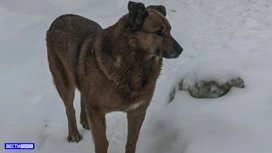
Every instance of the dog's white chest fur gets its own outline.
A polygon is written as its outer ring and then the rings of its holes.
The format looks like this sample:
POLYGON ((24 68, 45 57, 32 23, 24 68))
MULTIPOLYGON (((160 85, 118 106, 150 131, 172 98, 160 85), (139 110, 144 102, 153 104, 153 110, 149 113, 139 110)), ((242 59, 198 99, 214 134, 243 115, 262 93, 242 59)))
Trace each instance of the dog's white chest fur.
POLYGON ((127 111, 135 110, 136 109, 143 104, 144 104, 145 101, 139 101, 135 103, 130 105, 129 106, 126 110, 127 111))

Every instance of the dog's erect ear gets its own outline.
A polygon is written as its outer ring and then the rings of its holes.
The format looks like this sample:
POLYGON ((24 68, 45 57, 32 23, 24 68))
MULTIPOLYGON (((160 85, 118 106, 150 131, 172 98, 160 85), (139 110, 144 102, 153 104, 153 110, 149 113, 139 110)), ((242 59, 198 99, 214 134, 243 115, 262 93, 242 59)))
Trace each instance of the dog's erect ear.
POLYGON ((148 9, 153 9, 160 12, 165 16, 166 16, 166 8, 162 5, 151 5, 146 8, 148 9))
POLYGON ((130 18, 130 27, 132 31, 136 31, 140 29, 142 26, 146 17, 148 16, 148 13, 143 3, 139 3, 130 1, 128 3, 128 7, 130 18))

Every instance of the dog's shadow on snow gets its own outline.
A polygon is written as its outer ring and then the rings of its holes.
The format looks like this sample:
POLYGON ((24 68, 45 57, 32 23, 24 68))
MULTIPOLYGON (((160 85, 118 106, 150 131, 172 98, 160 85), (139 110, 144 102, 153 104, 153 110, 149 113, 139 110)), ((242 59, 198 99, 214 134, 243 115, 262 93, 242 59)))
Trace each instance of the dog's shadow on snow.
POLYGON ((188 141, 185 140, 185 139, 180 132, 180 130, 176 129, 176 127, 170 125, 164 121, 158 120, 154 121, 152 121, 151 126, 145 127, 142 132, 140 138, 139 144, 137 148, 139 150, 138 152, 159 153, 185 153, 185 151, 188 145, 188 141))

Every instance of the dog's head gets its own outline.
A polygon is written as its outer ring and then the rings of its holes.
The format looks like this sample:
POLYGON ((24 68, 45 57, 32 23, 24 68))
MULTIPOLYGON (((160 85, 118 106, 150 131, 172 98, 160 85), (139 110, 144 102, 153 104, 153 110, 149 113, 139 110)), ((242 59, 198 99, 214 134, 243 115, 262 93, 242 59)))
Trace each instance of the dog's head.
POLYGON ((148 53, 153 56, 157 56, 167 58, 177 58, 182 53, 183 49, 175 39, 171 35, 171 27, 168 21, 165 16, 166 16, 166 10, 164 6, 160 5, 151 5, 146 8, 144 5, 145 4, 129 1, 128 5, 129 15, 129 29, 131 33, 133 33, 135 45, 136 44, 144 51, 148 53))

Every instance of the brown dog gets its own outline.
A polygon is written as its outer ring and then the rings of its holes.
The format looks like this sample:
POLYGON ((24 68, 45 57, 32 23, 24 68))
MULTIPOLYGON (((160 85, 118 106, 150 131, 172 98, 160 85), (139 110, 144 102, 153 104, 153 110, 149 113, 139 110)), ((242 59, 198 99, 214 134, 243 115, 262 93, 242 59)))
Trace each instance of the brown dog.
POLYGON ((171 27, 168 21, 165 17, 166 13, 164 6, 150 6, 146 8, 143 3, 129 2, 128 7, 129 13, 125 15, 115 24, 105 29, 103 29, 95 22, 80 16, 69 14, 61 16, 54 20, 50 28, 47 32, 46 38, 49 67, 57 90, 65 105, 68 122, 68 141, 77 142, 82 139, 76 124, 75 110, 73 106, 74 94, 76 88, 81 92, 81 107, 80 122, 83 127, 87 129, 90 127, 95 146, 95 153, 107 153, 108 145, 106 134, 105 114, 114 111, 122 111, 127 113, 128 129, 126 148, 126 153, 135 153, 136 145, 141 127, 145 117, 146 111, 152 98, 157 79, 160 73, 162 64, 162 57, 167 58, 177 58, 181 53, 183 49, 170 34, 171 27))

